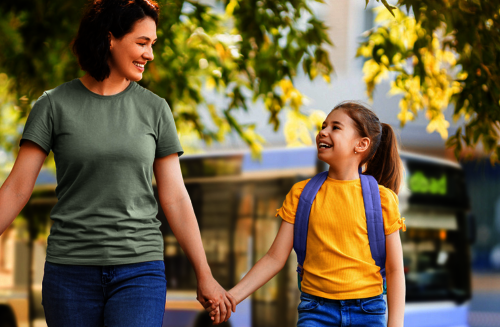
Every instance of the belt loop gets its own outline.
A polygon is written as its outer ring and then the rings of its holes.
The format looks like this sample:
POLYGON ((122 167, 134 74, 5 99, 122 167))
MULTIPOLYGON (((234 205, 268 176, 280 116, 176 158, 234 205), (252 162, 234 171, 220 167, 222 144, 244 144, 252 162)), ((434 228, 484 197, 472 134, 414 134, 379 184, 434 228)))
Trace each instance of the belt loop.
POLYGON ((360 306, 360 301, 361 303, 360 299, 357 299, 356 302, 357 306, 360 306))

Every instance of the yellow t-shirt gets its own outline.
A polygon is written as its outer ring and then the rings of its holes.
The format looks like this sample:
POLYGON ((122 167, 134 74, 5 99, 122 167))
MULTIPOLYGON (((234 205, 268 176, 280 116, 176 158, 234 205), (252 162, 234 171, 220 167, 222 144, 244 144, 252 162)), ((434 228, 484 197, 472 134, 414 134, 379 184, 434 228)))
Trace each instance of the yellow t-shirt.
MULTIPOLYGON (((372 257, 369 245, 366 220, 360 179, 354 180, 336 180, 328 177, 318 192, 311 208, 307 239, 307 248, 305 261, 303 266, 304 272, 301 288, 304 292, 329 299, 342 300, 364 298, 378 295, 383 292, 383 281, 378 267, 372 257)), ((386 236, 406 226, 400 217, 398 206, 398 197, 393 191, 383 186, 379 186, 385 232, 386 236)), ((287 195, 282 207, 278 211, 277 216, 290 223, 294 224, 296 211, 301 193, 309 179, 295 184, 287 195)))

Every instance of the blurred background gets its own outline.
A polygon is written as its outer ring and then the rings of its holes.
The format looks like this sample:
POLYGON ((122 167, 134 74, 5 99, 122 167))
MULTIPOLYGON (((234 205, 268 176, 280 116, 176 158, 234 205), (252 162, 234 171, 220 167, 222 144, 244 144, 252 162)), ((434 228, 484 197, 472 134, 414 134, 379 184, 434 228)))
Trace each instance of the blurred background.
MULTIPOLYGON (((328 168, 316 159, 315 134, 329 111, 342 100, 358 100, 367 103, 383 122, 390 123, 397 132, 406 174, 400 197, 400 213, 406 218, 407 232, 402 234, 407 292, 405 326, 500 326, 500 170, 497 163, 500 153, 500 80, 497 56, 500 49, 500 2, 479 0, 395 1, 332 0, 188 1, 159 1, 161 9, 153 60, 139 83, 169 101, 185 153, 180 159, 183 176, 197 216, 207 257, 215 278, 229 290, 269 248, 281 223, 275 214, 293 184, 328 168)), ((3 0, 0 6, 0 181, 7 179, 19 150, 19 142, 29 111, 42 92, 83 75, 70 48, 86 1, 3 0)), ((14 222, 0 237, 0 326, 46 326, 40 297, 47 237, 51 228, 50 211, 57 201, 54 157, 51 151, 38 178, 31 199, 14 222)), ((293 252, 284 270, 239 306, 228 326, 295 326, 299 297, 293 252)), ((195 299, 196 279, 159 206, 168 288, 164 327, 210 326, 195 299)))

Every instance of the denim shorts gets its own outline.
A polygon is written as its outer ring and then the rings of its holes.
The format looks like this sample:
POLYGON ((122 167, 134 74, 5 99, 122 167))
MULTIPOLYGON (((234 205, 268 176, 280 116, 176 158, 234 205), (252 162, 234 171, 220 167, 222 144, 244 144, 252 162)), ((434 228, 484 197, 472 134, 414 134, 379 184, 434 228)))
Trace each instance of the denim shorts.
POLYGON ((302 292, 300 297, 301 301, 298 307, 298 320, 297 327, 317 327, 330 326, 355 327, 368 326, 373 327, 386 326, 386 303, 382 294, 369 298, 346 300, 332 300, 312 295, 302 292))
POLYGON ((67 265, 45 262, 44 273, 42 284, 42 302, 48 327, 141 327, 162 327, 166 298, 166 289, 165 266, 162 260, 129 264, 110 266, 67 265))

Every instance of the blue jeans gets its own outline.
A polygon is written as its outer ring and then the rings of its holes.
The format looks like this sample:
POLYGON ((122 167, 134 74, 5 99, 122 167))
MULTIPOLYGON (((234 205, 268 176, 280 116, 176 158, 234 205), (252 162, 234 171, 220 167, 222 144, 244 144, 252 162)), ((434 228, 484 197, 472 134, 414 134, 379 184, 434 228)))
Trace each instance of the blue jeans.
POLYGON ((386 326, 386 320, 385 316, 386 308, 386 304, 382 294, 374 297, 360 299, 346 300, 332 300, 312 295, 302 292, 300 297, 301 301, 298 307, 298 312, 299 316, 298 320, 297 327, 317 327, 328 326, 357 327, 368 326, 373 327, 386 326))
POLYGON ((112 266, 101 266, 67 265, 45 262, 44 273, 42 284, 42 302, 48 327, 143 327, 161 327, 165 310, 166 294, 166 283, 164 262, 160 260, 112 266))

